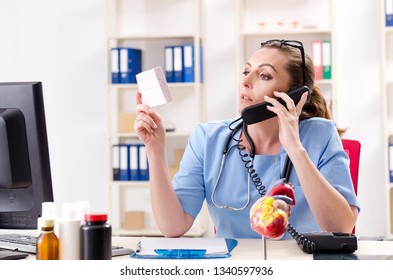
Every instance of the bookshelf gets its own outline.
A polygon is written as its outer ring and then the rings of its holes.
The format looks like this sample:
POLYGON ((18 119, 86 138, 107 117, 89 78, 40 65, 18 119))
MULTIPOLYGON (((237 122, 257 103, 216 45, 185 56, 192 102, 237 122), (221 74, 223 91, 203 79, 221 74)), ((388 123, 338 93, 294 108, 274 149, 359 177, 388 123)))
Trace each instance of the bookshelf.
MULTIPOLYGON (((165 125, 169 128, 174 128, 173 132, 167 132, 167 147, 168 161, 170 166, 174 164, 176 150, 185 148, 188 138, 196 124, 203 120, 204 115, 201 95, 203 90, 200 47, 204 45, 201 30, 201 0, 106 0, 106 59, 107 79, 106 98, 108 130, 108 158, 113 159, 112 145, 139 143, 139 139, 133 131, 133 115, 136 106, 135 95, 138 89, 136 84, 112 84, 111 75, 111 59, 110 52, 112 48, 131 48, 142 49, 142 71, 159 66, 165 71, 164 50, 166 46, 193 44, 194 48, 194 82, 183 83, 168 83, 172 96, 173 101, 163 106, 154 107, 162 117, 165 125), (126 116, 125 120, 120 118, 126 116)), ((109 220, 112 225, 114 235, 159 236, 161 234, 155 223, 151 210, 149 185, 148 181, 114 181, 112 175, 113 171, 112 160, 108 160, 108 166, 110 177, 108 183, 110 198, 109 220), (142 218, 144 226, 136 229, 130 228, 124 214, 129 213, 143 212, 142 218)), ((208 226, 207 213, 205 207, 186 236, 200 236, 204 234, 208 226)))
MULTIPOLYGON (((381 1, 381 8, 382 52, 382 67, 383 101, 382 103, 384 107, 384 138, 385 156, 384 160, 385 164, 385 172, 387 212, 387 239, 393 239, 393 183, 390 179, 391 173, 390 175, 389 169, 393 167, 388 163, 393 161, 392 154, 389 157, 389 137, 393 137, 393 63, 393 26, 387 26, 386 21, 385 1, 381 1)), ((392 25, 393 23, 393 13, 392 16, 392 25)), ((393 1, 388 0, 393 4, 393 1)))
POLYGON ((335 6, 335 0, 279 0, 275 1, 263 0, 237 0, 238 22, 237 69, 242 69, 245 62, 251 54, 260 47, 260 43, 272 39, 280 39, 297 40, 302 41, 306 52, 312 59, 312 42, 316 40, 326 41, 330 41, 331 45, 331 62, 332 70, 330 79, 320 79, 315 81, 322 90, 331 110, 333 118, 337 120, 337 95, 336 91, 335 50, 336 49, 334 12, 335 6))

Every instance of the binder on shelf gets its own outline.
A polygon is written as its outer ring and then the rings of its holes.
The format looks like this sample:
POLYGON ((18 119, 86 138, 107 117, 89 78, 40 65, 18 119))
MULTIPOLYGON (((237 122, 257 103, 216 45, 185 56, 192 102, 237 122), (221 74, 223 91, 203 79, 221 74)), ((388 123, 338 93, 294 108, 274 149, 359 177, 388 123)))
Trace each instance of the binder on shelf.
POLYGON ((194 63, 194 46, 191 44, 185 44, 187 45, 183 45, 183 82, 193 82, 195 81, 194 74, 194 68, 195 70, 194 63))
POLYGON ((385 0, 385 10, 386 26, 393 26, 393 0, 385 0))
POLYGON ((138 154, 138 158, 139 160, 138 165, 138 169, 139 175, 138 173, 139 180, 144 181, 148 181, 149 179, 149 175, 148 162, 146 152, 146 147, 143 145, 139 145, 138 154))
POLYGON ((120 83, 120 76, 119 61, 120 59, 119 48, 112 48, 110 52, 110 64, 111 70, 110 68, 111 76, 111 82, 112 84, 116 84, 120 83))
POLYGON ((114 181, 118 181, 120 178, 120 154, 119 145, 115 144, 117 145, 112 145, 112 167, 113 179, 114 181))
POLYGON ((151 259, 200 259, 227 258, 231 256, 231 251, 237 246, 238 242, 234 239, 216 238, 217 237, 209 238, 192 238, 184 237, 176 238, 154 237, 142 237, 140 242, 139 242, 135 251, 131 256, 132 258, 151 259))
POLYGON ((179 83, 179 82, 183 82, 183 50, 182 46, 174 46, 173 51, 173 56, 174 62, 173 60, 174 74, 174 82, 179 83))
POLYGON ((316 40, 312 41, 312 58, 314 66, 315 75, 315 79, 318 80, 324 79, 323 78, 322 59, 322 41, 320 40, 316 40))
POLYGON ((168 83, 170 83, 174 82, 174 70, 173 63, 174 65, 173 56, 173 47, 169 46, 166 46, 164 49, 164 60, 165 76, 168 83))
POLYGON ((129 179, 129 168, 128 164, 129 160, 128 161, 129 155, 129 150, 127 145, 119 145, 119 152, 120 150, 119 157, 120 164, 119 167, 119 180, 122 181, 128 181, 129 179))
POLYGON ((388 151, 389 169, 389 179, 390 183, 393 183, 393 135, 390 135, 388 139, 388 151))
POLYGON ((323 76, 322 74, 323 79, 331 79, 332 75, 331 71, 332 71, 331 49, 331 41, 327 40, 324 40, 322 43, 322 60, 323 76))
POLYGON ((119 59, 120 67, 119 65, 120 71, 120 83, 136 83, 136 74, 140 73, 141 71, 141 50, 139 49, 127 48, 120 48, 120 61, 119 59))
POLYGON ((129 159, 128 157, 129 162, 128 167, 129 165, 129 173, 130 175, 129 180, 134 181, 135 181, 139 180, 138 171, 138 164, 139 160, 138 155, 138 145, 134 144, 130 144, 132 145, 128 145, 129 151, 129 159))

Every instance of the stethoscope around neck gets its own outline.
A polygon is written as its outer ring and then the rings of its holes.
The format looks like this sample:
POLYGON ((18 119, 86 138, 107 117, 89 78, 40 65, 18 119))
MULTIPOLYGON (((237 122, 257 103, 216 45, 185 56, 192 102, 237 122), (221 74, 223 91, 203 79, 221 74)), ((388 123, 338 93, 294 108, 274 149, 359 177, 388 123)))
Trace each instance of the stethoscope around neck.
MULTIPOLYGON (((262 196, 266 193, 266 189, 260 180, 258 176, 253 168, 253 162, 255 155, 255 146, 253 141, 248 132, 247 125, 241 120, 234 128, 230 128, 232 124, 240 120, 241 118, 237 119, 229 125, 231 132, 228 136, 225 142, 219 173, 214 186, 211 196, 211 201, 214 207, 221 209, 236 211, 240 211, 245 209, 249 206, 251 199, 251 178, 254 183, 257 189, 261 196, 262 196), (250 159, 246 160, 242 160, 245 162, 245 166, 248 171, 247 194, 247 200, 245 204, 241 207, 235 207, 227 205, 223 205, 217 204, 214 198, 225 164, 226 158, 228 154, 231 149, 238 146, 235 145, 230 147, 230 143, 233 138, 237 132, 242 128, 245 136, 250 145, 250 149, 249 154, 243 154, 242 158, 247 157, 250 159)), ((289 179, 292 163, 290 159, 287 154, 282 174, 285 181, 289 179)), ((240 141, 235 139, 236 141, 240 142, 240 141)))

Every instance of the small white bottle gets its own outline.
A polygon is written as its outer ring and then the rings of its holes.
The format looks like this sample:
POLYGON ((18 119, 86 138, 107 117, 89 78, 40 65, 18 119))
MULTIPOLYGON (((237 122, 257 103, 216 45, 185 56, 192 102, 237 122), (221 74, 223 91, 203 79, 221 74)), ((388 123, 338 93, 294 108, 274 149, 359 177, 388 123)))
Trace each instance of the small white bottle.
POLYGON ((55 233, 58 237, 58 224, 57 217, 56 206, 55 202, 43 202, 42 205, 42 209, 41 218, 40 216, 37 220, 37 237, 41 232, 42 220, 45 219, 51 219, 55 221, 55 225, 54 227, 55 233))
POLYGON ((80 219, 78 219, 76 212, 76 203, 64 203, 62 210, 62 217, 59 221, 59 254, 60 260, 80 260, 80 219))

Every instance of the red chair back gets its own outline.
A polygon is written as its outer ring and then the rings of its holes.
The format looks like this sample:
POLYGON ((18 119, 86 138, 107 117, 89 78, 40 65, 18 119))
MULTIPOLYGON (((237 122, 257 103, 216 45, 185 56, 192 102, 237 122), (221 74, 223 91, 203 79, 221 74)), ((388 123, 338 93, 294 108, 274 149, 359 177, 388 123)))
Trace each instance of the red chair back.
MULTIPOLYGON (((354 188, 355 193, 357 196, 358 185, 359 163, 360 159, 360 155, 361 145, 359 141, 355 140, 346 139, 342 139, 342 141, 343 147, 346 153, 348 154, 350 162, 349 164, 350 168, 350 172, 354 188)), ((354 234, 355 232, 355 228, 354 226, 352 233, 354 234)))
POLYGON ((359 163, 360 159, 360 155, 361 145, 359 141, 355 140, 346 139, 342 139, 343 148, 348 155, 350 160, 350 172, 354 187, 354 190, 357 195, 358 185, 359 163))

